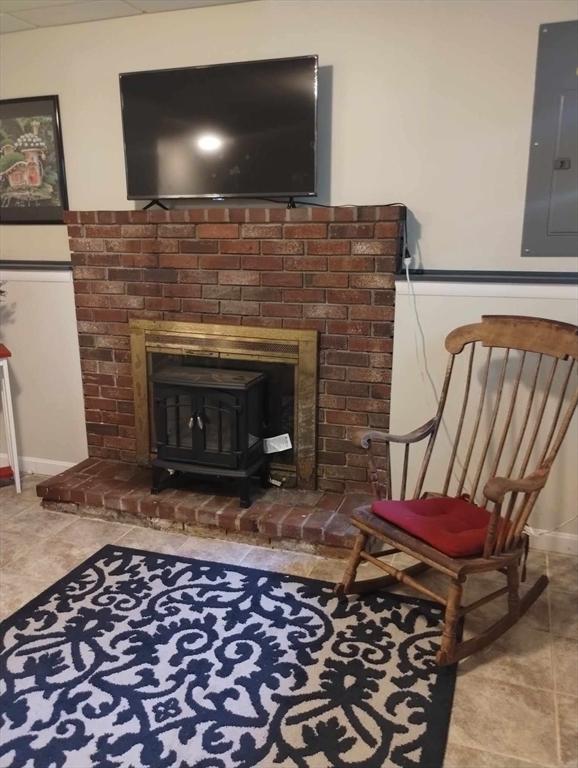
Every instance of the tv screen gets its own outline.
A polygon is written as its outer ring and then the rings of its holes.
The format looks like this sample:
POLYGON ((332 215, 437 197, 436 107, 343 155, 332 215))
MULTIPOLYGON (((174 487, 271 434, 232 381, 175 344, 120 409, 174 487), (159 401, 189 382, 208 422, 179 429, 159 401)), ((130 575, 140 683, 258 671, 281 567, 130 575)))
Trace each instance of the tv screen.
POLYGON ((120 79, 128 199, 152 199, 194 197, 252 197, 313 195, 316 190, 316 161, 317 56, 312 56, 121 74, 120 79))

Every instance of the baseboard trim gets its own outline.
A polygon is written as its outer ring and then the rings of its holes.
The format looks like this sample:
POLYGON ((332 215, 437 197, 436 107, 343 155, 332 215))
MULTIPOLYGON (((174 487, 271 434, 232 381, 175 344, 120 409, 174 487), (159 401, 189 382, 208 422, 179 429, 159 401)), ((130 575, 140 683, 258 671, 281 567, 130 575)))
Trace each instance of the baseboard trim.
MULTIPOLYGON (((29 473, 52 476, 60 473, 75 466, 78 462, 68 462, 42 458, 19 456, 20 473, 29 473)), ((4 466, 8 464, 8 457, 7 453, 0 453, 0 465, 4 466)))
POLYGON ((530 536, 530 548, 536 550, 547 551, 578 556, 578 534, 567 533, 558 531, 548 533, 543 529, 532 529, 539 535, 530 536))
MULTIPOLYGON (((549 533, 544 529, 533 528, 537 535, 532 535, 530 539, 530 545, 533 550, 547 551, 578 556, 578 534, 555 531, 549 533)), ((20 473, 30 473, 51 476, 58 474, 75 466, 78 462, 70 462, 41 458, 19 456, 20 473)), ((8 464, 8 457, 6 453, 0 453, 0 467, 8 464)))

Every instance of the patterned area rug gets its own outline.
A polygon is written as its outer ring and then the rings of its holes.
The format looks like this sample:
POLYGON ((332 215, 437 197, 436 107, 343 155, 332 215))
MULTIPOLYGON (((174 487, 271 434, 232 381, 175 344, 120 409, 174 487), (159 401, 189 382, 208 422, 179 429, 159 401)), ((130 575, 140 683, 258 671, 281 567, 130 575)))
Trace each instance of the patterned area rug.
POLYGON ((440 634, 440 607, 425 601, 400 598, 386 594, 338 600, 330 583, 108 545, 1 625, 2 633, 1 731, 0 764, 3 768, 142 768, 383 768, 387 766, 438 768, 442 765, 455 680, 455 668, 437 669, 432 660, 440 634))

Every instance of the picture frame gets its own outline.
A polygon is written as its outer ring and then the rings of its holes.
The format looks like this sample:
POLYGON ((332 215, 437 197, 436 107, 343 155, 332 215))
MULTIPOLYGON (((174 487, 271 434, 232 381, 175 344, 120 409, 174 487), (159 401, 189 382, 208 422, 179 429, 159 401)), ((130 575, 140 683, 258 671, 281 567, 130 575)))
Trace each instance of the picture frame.
POLYGON ((63 224, 63 212, 68 209, 68 200, 58 95, 9 99, 0 100, 0 224, 63 224))

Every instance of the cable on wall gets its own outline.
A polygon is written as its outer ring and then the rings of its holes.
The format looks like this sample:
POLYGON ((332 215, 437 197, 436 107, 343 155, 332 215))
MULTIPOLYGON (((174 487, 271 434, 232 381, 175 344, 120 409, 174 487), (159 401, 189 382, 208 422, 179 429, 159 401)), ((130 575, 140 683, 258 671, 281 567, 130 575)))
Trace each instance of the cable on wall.
MULTIPOLYGON (((425 388, 430 388, 434 398, 433 405, 435 411, 438 405, 440 396, 429 368, 425 335, 419 313, 416 294, 410 277, 409 268, 412 258, 407 245, 407 225, 404 221, 403 244, 403 262, 408 290, 408 297, 411 303, 414 323, 413 331, 416 362, 420 377, 425 388), (421 360, 420 357, 420 345, 421 347, 421 360)), ((464 471, 464 464, 456 453, 455 465, 452 469, 454 479, 459 482, 458 468, 464 471)), ((453 440, 443 415, 440 422, 450 446, 453 440)), ((466 481, 471 484, 471 479, 466 473, 466 481)))
MULTIPOLYGON (((434 397, 434 407, 438 407, 439 395, 428 365, 425 335, 419 314, 416 294, 410 277, 409 268, 412 258, 407 247, 406 231, 404 226, 403 243, 403 261, 408 289, 408 296, 411 302, 414 320, 414 339, 416 362, 424 387, 428 384, 434 397), (423 360, 420 360, 420 344, 423 360)), ((545 530, 537 530, 527 524, 523 530, 530 536, 537 538, 554 533, 577 519, 578 513, 551 529, 545 530)), ((441 423, 448 439, 451 443, 451 435, 443 417, 441 423)), ((456 463, 463 469, 463 464, 456 454, 456 463)), ((454 477, 458 479, 457 475, 454 469, 454 477)), ((470 483, 470 477, 466 478, 470 483)))

